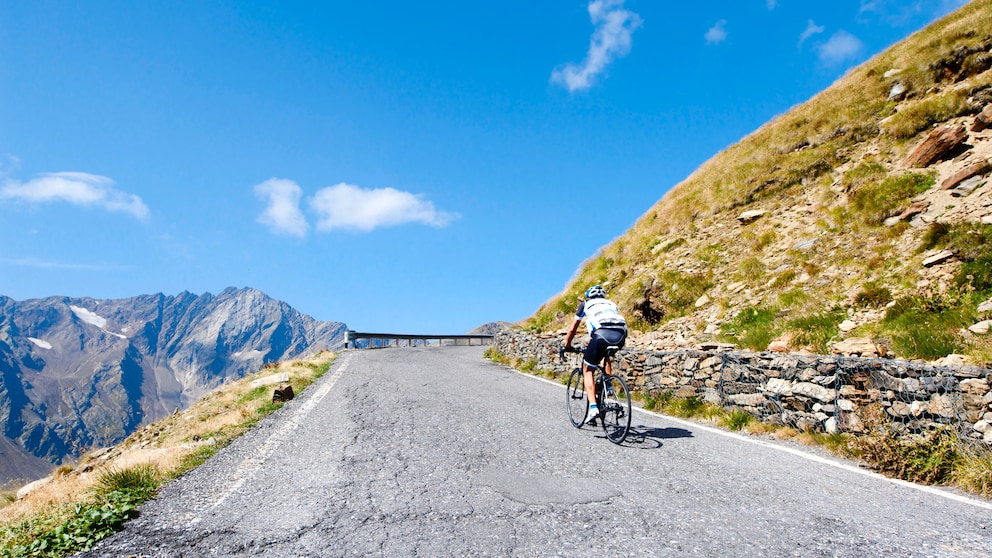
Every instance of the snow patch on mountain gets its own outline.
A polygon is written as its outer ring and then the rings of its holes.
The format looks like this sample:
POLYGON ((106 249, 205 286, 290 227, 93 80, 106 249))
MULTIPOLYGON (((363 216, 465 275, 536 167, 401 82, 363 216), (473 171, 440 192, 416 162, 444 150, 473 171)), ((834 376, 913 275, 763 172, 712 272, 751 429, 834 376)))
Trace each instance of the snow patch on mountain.
POLYGON ((69 307, 78 318, 84 322, 94 325, 109 334, 122 339, 126 339, 128 338, 124 335, 106 330, 107 320, 95 313, 87 309, 78 306, 70 305, 69 307))
POLYGON ((28 340, 38 347, 43 349, 50 350, 52 349, 52 345, 49 343, 41 339, 30 337, 28 337, 28 340))

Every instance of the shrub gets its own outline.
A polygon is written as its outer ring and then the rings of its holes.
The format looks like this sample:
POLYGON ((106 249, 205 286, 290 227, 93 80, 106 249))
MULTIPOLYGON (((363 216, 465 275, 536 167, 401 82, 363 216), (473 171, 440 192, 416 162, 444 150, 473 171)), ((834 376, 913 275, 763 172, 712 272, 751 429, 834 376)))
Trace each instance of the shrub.
POLYGON ((854 443, 863 458, 876 470, 909 481, 930 484, 944 484, 952 480, 952 474, 961 458, 955 437, 945 429, 922 437, 914 441, 898 438, 887 432, 877 433, 858 439, 854 443))
POLYGON ((863 307, 880 307, 892 302, 893 298, 891 292, 888 288, 872 283, 868 283, 864 287, 855 297, 854 303, 863 307))
POLYGON ((755 418, 748 412, 741 410, 736 410, 729 413, 722 421, 723 425, 732 430, 738 431, 743 429, 749 425, 755 418))

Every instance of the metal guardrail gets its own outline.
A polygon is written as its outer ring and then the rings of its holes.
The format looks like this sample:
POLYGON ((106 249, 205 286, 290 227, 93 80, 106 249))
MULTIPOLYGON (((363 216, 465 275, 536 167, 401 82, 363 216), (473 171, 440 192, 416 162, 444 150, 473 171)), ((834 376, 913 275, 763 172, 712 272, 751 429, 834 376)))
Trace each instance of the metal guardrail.
POLYGON ((490 334, 465 334, 443 335, 399 334, 358 332, 349 330, 346 334, 345 348, 380 348, 405 346, 410 347, 418 346, 467 345, 472 346, 477 339, 480 345, 491 344, 494 336, 490 334))

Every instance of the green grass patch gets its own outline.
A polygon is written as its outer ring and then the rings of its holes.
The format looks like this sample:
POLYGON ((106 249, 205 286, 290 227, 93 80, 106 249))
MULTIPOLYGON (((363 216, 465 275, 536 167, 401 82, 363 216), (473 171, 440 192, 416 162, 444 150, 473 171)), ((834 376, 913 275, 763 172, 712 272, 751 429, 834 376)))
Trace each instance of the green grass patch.
POLYGON ((868 181, 855 189, 852 198, 852 206, 867 224, 874 225, 880 225, 889 217, 902 208, 912 197, 929 189, 935 182, 934 176, 930 174, 907 173, 889 177, 879 182, 868 181))
POLYGON ((903 140, 911 138, 924 131, 929 129, 935 124, 942 123, 955 117, 967 113, 969 109, 967 90, 952 90, 947 93, 928 97, 911 105, 890 117, 884 125, 884 129, 895 138, 903 140))
POLYGON ((898 355, 908 358, 917 358, 932 360, 954 353, 959 353, 965 348, 957 332, 960 328, 968 326, 971 316, 969 310, 953 297, 944 295, 915 295, 899 299, 887 312, 882 323, 885 332, 889 334, 893 348, 898 355))
POLYGON ((765 350, 770 342, 780 333, 775 324, 777 313, 774 309, 767 307, 752 307, 742 311, 723 327, 724 337, 742 347, 758 351, 765 350))
POLYGON ((808 347, 821 354, 828 354, 829 342, 839 334, 839 325, 847 316, 847 312, 840 308, 835 308, 829 311, 789 320, 786 325, 786 329, 795 333, 792 343, 797 346, 808 347))
POLYGON ((755 420, 754 416, 746 411, 740 410, 735 410, 726 415, 726 416, 722 421, 723 426, 730 429, 730 430, 739 431, 747 427, 751 422, 755 420))

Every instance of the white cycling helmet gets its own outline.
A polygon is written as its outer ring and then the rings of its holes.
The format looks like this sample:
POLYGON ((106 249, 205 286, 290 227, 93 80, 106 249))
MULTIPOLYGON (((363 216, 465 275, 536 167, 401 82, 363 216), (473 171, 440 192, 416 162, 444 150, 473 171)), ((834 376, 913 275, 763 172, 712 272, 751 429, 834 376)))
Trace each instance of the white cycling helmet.
POLYGON ((598 285, 589 288, 585 293, 586 299, 601 298, 606 298, 606 293, 602 286, 598 285))

